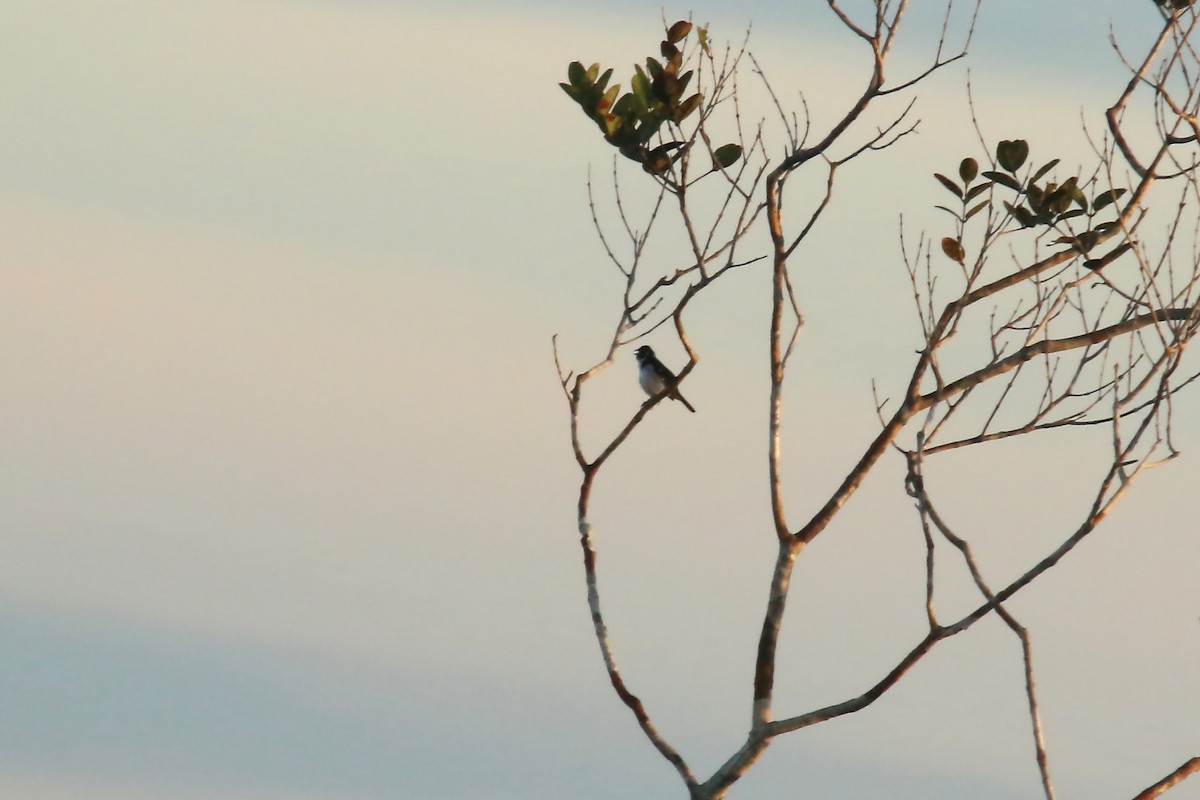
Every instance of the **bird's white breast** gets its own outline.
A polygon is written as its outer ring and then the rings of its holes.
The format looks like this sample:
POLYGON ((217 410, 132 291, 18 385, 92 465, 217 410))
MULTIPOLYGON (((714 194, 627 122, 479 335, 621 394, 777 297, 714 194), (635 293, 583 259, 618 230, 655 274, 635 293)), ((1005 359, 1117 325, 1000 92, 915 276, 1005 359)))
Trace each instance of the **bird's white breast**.
POLYGON ((653 368, 651 364, 641 365, 639 372, 639 382, 644 391, 652 395, 656 394, 664 390, 666 385, 662 377, 653 368))

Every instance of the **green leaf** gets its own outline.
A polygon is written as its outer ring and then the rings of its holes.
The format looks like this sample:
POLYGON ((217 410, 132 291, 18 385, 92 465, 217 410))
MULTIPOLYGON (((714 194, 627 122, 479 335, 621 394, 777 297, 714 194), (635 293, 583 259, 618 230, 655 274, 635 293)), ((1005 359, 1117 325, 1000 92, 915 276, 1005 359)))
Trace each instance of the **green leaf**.
POLYGON ((652 57, 648 57, 646 61, 646 70, 652 80, 657 79, 663 72, 663 68, 660 62, 652 57))
POLYGON ((596 88, 602 91, 606 89, 607 84, 613 73, 613 69, 611 68, 604 72, 596 82, 596 88))
POLYGON ((586 70, 586 79, 588 83, 595 84, 599 74, 600 65, 598 63, 594 63, 586 70))
POLYGON ((1001 172, 989 171, 984 171, 982 176, 994 182, 1018 192, 1022 192, 1022 187, 1020 183, 1010 176, 1001 172))
POLYGON ((665 71, 653 80, 652 91, 655 97, 668 106, 677 105, 682 97, 679 89, 677 76, 671 72, 665 71))
POLYGON ((1014 210, 1014 215, 1024 228, 1034 227, 1039 220, 1024 207, 1016 207, 1014 210))
POLYGON ((577 85, 571 85, 560 83, 560 87, 577 103, 590 118, 597 120, 596 106, 601 97, 600 93, 596 91, 595 87, 589 84, 577 85))
POLYGON ((619 127, 612 134, 608 134, 607 128, 605 131, 607 140, 615 147, 619 149, 632 146, 636 148, 637 144, 636 132, 626 119, 621 119, 619 127))
POLYGON ((643 161, 643 169, 648 173, 654 175, 659 175, 667 171, 671 166, 671 161, 670 157, 664 154, 659 154, 655 156, 647 155, 643 161))
POLYGON ((716 149, 713 154, 715 166, 719 167, 723 169, 729 167, 738 161, 742 156, 742 149, 737 143, 729 143, 716 149))
POLYGON ((644 144, 649 142, 657 133, 665 121, 665 117, 657 111, 651 111, 645 118, 637 131, 637 138, 640 143, 644 144))
POLYGON ((1060 162, 1060 159, 1053 159, 1038 169, 1030 179, 1031 183, 1039 180, 1043 177, 1060 162))
POLYGON ((676 110, 674 119, 677 123, 681 122, 694 112, 699 106, 702 101, 702 94, 696 93, 680 103, 676 110))
POLYGON ((607 138, 611 139, 619 131, 623 124, 623 120, 615 114, 607 113, 602 116, 602 123, 607 138))
POLYGON ((711 57, 711 52, 708 41, 708 31, 707 26, 702 26, 697 29, 699 45, 705 53, 711 57))
POLYGON ((571 85, 578 86, 584 83, 586 76, 586 70, 580 62, 576 61, 570 64, 568 68, 568 79, 571 85))
POLYGON ((631 121, 637 118, 637 108, 636 110, 637 99, 635 95, 628 93, 620 97, 613 106, 612 112, 626 121, 631 121))
POLYGON ((631 88, 633 92, 639 99, 643 105, 648 107, 652 103, 651 86, 651 82, 644 71, 640 67, 635 65, 635 73, 631 79, 631 88))
POLYGON ((1107 265, 1121 256, 1132 248, 1135 243, 1128 241, 1116 247, 1113 251, 1098 259, 1089 259, 1084 262, 1085 267, 1092 270, 1097 270, 1107 265))
POLYGON ((692 23, 685 20, 679 20, 670 26, 667 32, 667 39, 673 43, 681 41, 689 34, 692 29, 692 23))
POLYGON ((640 121, 646 119, 649 113, 649 109, 643 99, 635 93, 631 93, 626 97, 629 97, 631 102, 630 104, 632 111, 631 121, 640 121))
POLYGON ((1036 184, 1030 183, 1025 189, 1026 198, 1031 209, 1035 212, 1039 211, 1043 208, 1048 193, 1036 184))
POLYGON ((1002 203, 1006 209, 1013 217, 1019 221, 1022 226, 1027 228, 1035 225, 1037 220, 1031 212, 1023 207, 1014 205, 1008 202, 1002 203))
POLYGON ((1087 213, 1081 209, 1072 209, 1059 215, 1056 221, 1063 221, 1078 217, 1087 213))
POLYGON ((964 222, 972 217, 985 207, 989 205, 989 201, 985 200, 970 209, 966 214, 964 218, 964 222))
POLYGON ((693 75, 693 71, 690 70, 679 77, 679 92, 682 94, 686 89, 693 75))
POLYGON ((1001 167, 1011 173, 1015 173, 1025 161, 1029 152, 1029 147, 1027 141, 1020 139, 1016 140, 1003 140, 996 147, 996 159, 1001 167))
POLYGON ((1068 186, 1063 186, 1050 193, 1045 199, 1045 205, 1048 210, 1054 214, 1065 214, 1070 207, 1073 197, 1071 192, 1068 186))
POLYGON ((989 182, 984 182, 971 187, 966 193, 964 197, 964 201, 969 201, 990 188, 992 184, 989 182))
POLYGON ((960 163, 958 173, 963 182, 964 186, 968 186, 975 178, 978 174, 978 162, 973 158, 968 157, 963 159, 960 163))
POLYGON ((940 183, 957 197, 961 199, 963 196, 963 190, 953 181, 944 175, 938 173, 934 173, 934 176, 940 183))
MULTIPOLYGON (((1078 177, 1074 176, 1065 181, 1058 190, 1066 199, 1066 205, 1068 208, 1071 203, 1075 203, 1081 209, 1085 211, 1088 207, 1087 201, 1078 185, 1078 177)), ((1061 210, 1065 212, 1066 208, 1061 210)))
POLYGON ((619 85, 615 85, 607 90, 598 102, 595 109, 600 112, 607 112, 613 105, 619 93, 619 85))
POLYGON ((1085 253, 1091 250, 1099 241, 1099 234, 1095 231, 1088 231, 1071 241, 1075 249, 1081 252, 1085 253))
POLYGON ((1097 212, 1114 202, 1128 191, 1122 187, 1116 189, 1111 189, 1099 195, 1093 200, 1092 207, 1093 212, 1097 212))
POLYGON ((646 172, 657 175, 666 171, 682 153, 682 149, 672 157, 671 151, 683 146, 683 142, 673 141, 659 146, 645 153, 643 161, 643 167, 646 172))
POLYGON ((642 151, 636 144, 626 143, 619 146, 619 150, 621 154, 630 159, 635 161, 642 162, 642 151))

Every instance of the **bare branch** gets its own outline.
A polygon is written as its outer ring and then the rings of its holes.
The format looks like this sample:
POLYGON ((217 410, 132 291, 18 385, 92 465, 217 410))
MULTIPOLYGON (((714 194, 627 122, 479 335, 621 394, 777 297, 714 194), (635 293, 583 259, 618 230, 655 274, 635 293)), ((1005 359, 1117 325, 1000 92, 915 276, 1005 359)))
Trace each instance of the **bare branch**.
MULTIPOLYGON (((570 412, 572 447, 581 471, 578 516, 594 630, 613 687, 655 749, 676 768, 693 800, 720 800, 778 735, 862 710, 886 693, 940 643, 995 613, 1019 641, 1034 755, 1046 800, 1054 800, 1036 689, 1031 635, 1004 604, 1062 560, 1098 527, 1141 471, 1174 458, 1171 399, 1200 375, 1181 368, 1183 353, 1200 326, 1200 161, 1200 56, 1192 43, 1200 15, 1163 10, 1163 28, 1140 62, 1126 62, 1130 80, 1104 115, 1108 127, 1092 145, 1097 161, 1070 174, 1057 157, 1037 167, 1024 140, 1001 142, 981 173, 973 157, 938 177, 958 201, 937 206, 953 220, 946 235, 921 233, 912 249, 901 218, 900 245, 921 335, 912 370, 889 415, 876 383, 871 384, 880 426, 833 491, 799 529, 789 528, 781 463, 783 385, 806 318, 790 261, 831 206, 840 169, 861 156, 891 148, 916 129, 914 98, 873 131, 858 127, 878 99, 909 90, 966 55, 978 18, 981 0, 974 1, 960 49, 950 51, 953 0, 947 3, 931 64, 908 80, 888 83, 887 70, 908 6, 907 0, 873 0, 871 18, 853 19, 838 0, 826 3, 845 31, 868 44, 870 73, 865 86, 810 143, 811 118, 802 92, 803 122, 789 114, 745 42, 715 57, 705 38, 688 46, 688 66, 674 43, 686 37, 689 23, 670 25, 660 51, 670 64, 647 62, 678 83, 614 101, 615 91, 593 108, 593 73, 573 64, 568 90, 624 155, 638 162, 656 185, 657 198, 641 226, 627 213, 614 160, 615 209, 627 241, 605 239, 589 175, 589 208, 604 251, 624 277, 619 315, 602 361, 578 373, 565 371, 553 338, 555 369, 570 412), (618 671, 601 609, 588 509, 593 480, 667 392, 650 396, 591 458, 579 440, 580 401, 586 382, 615 362, 623 348, 671 324, 689 360, 673 381, 685 379, 699 362, 700 336, 694 344, 684 324, 689 303, 730 272, 768 258, 743 255, 749 235, 764 221, 770 239, 771 305, 769 348, 768 489, 777 553, 756 648, 750 730, 741 746, 704 782, 697 780, 681 755, 661 735, 618 671), (890 448, 907 458, 905 489, 917 507, 924 546, 926 634, 878 680, 855 698, 780 720, 772 720, 777 652, 794 564, 809 542, 825 530, 890 448), (1006 586, 993 590, 969 545, 937 511, 922 471, 925 460, 947 451, 1064 427, 1107 425, 1108 463, 1079 524, 1006 586), (945 541, 957 550, 980 595, 977 607, 950 624, 939 622, 937 576, 947 568, 936 554, 945 541), (737 71, 744 55, 760 79, 788 142, 784 156, 773 161, 763 135, 765 122, 744 122, 737 71), (667 266, 649 263, 647 243, 662 210, 687 242, 686 254, 667 266), (811 191, 797 233, 783 215, 787 186, 811 191), (1179 189, 1173 207, 1158 206, 1159 229, 1146 224, 1155 187, 1169 180, 1179 189), (650 133, 614 135, 654 103, 650 133), (680 88, 694 75, 701 90, 684 104, 680 88), (718 110, 732 121, 718 126, 718 110)), ((1148 800, 1199 768, 1188 763, 1135 800, 1148 800)), ((968 108, 982 148, 989 151, 968 80, 968 108)))
POLYGON ((1192 758, 1185 762, 1181 766, 1158 782, 1147 788, 1137 795, 1133 800, 1153 800, 1168 790, 1200 770, 1200 756, 1192 758))

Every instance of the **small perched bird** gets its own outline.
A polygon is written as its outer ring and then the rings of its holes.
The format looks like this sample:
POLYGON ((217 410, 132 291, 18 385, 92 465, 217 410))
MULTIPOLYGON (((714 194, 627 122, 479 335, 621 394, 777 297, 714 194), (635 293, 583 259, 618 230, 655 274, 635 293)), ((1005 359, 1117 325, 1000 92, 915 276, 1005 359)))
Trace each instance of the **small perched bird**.
POLYGON ((641 346, 636 351, 636 357, 639 364, 639 383, 649 396, 655 396, 669 389, 668 397, 679 401, 691 412, 695 412, 694 408, 679 392, 675 386, 677 379, 675 375, 657 359, 652 349, 648 346, 641 346))

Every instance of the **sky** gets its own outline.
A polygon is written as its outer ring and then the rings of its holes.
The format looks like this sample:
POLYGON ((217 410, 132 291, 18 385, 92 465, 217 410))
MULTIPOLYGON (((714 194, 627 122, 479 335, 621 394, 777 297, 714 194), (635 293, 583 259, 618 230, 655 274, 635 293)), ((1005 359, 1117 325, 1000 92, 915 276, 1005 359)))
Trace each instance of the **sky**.
MULTIPOLYGON (((8 4, 0 37, 0 375, 0 795, 48 800, 485 800, 683 796, 676 774, 649 746, 609 687, 590 627, 575 522, 576 472, 549 337, 573 370, 603 357, 621 288, 592 230, 584 182, 611 169, 609 149, 557 86, 571 60, 627 65, 657 46, 662 15, 710 21, 716 41, 739 40, 752 24, 752 50, 791 103, 801 87, 819 125, 862 86, 863 52, 817 3, 615 4, 262 0, 45 2, 8 4)), ((689 328, 704 357, 687 384, 697 414, 659 405, 599 479, 594 512, 605 606, 618 662, 666 736, 706 775, 740 744, 748 721, 753 651, 775 549, 765 499, 766 273, 749 268, 696 308, 689 328)), ((1198 752, 1200 741, 1200 541, 1192 534, 1200 427, 1192 391, 1176 408, 1182 458, 1145 476, 1091 540, 1012 604, 1032 634, 1052 769, 1061 797, 1129 797, 1198 752)), ((920 90, 921 134, 849 171, 828 218, 795 264, 807 321, 787 399, 785 465, 793 517, 816 507, 876 429, 870 385, 897 386, 918 342, 899 250, 897 220, 941 234, 932 204, 945 200, 931 175, 978 151, 964 106, 966 69, 953 68, 920 90)), ((1014 638, 992 620, 947 643, 869 711, 779 739, 729 797, 1025 798, 1039 796, 1014 638)), ((921 636, 924 545, 892 456, 798 564, 780 656, 777 714, 792 714, 861 692, 921 636)), ((985 3, 969 66, 982 126, 993 139, 1027 137, 1036 154, 1087 153, 1079 114, 1092 125, 1122 80, 1107 30, 1136 46, 1154 31, 1153 11, 1107 0, 1050 4, 985 3)), ((954 460, 932 475, 996 581, 1019 573, 1065 535, 1087 504, 1087 461, 1105 442, 1070 434, 954 460)), ((629 352, 591 390, 584 439, 594 445, 642 402, 629 352)), ((939 19, 914 10, 911 45, 896 54, 898 71, 923 65, 939 19)), ((966 606, 970 594, 948 573, 944 613, 966 606)), ((670 365, 683 357, 664 331, 651 340, 670 365)), ((1196 780, 1169 796, 1200 799, 1196 780)))

